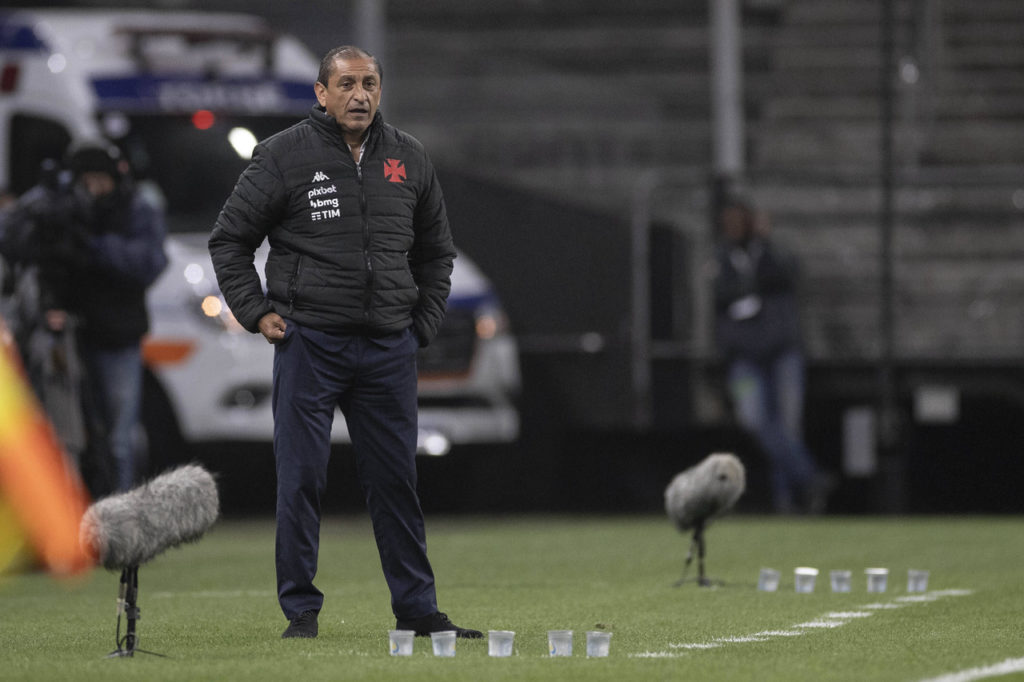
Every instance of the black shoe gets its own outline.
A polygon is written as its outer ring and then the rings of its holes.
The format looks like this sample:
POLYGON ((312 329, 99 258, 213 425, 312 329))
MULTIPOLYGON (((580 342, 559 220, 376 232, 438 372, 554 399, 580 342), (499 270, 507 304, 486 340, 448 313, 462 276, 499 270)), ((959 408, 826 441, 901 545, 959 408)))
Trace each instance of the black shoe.
POLYGON ((453 624, 447 615, 441 612, 437 612, 421 618, 410 620, 397 620, 396 629, 415 631, 416 636, 429 636, 431 632, 450 631, 455 631, 458 638, 477 639, 483 638, 482 632, 470 629, 462 628, 453 624))
POLYGON ((318 634, 318 612, 310 610, 302 613, 291 620, 289 625, 283 633, 281 638, 316 638, 318 634))

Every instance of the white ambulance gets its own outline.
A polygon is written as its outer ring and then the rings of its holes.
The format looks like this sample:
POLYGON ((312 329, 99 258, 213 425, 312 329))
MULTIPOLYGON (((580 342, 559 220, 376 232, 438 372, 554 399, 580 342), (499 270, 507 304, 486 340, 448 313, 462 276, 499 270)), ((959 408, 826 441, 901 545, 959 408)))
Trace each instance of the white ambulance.
MULTIPOLYGON (((145 418, 151 449, 167 449, 180 442, 269 441, 273 432, 270 405, 272 345, 241 329, 226 307, 214 279, 205 241, 218 213, 258 141, 308 115, 319 62, 297 39, 277 33, 261 18, 237 14, 148 11, 0 10, 0 189, 18 195, 36 182, 43 159, 59 158, 70 140, 104 135, 115 141, 132 161, 144 189, 165 205, 171 234, 167 246, 170 264, 150 292, 152 328, 144 347, 148 366, 145 418)), ((520 380, 516 344, 490 282, 463 253, 457 259, 447 317, 437 339, 420 355, 420 452, 439 455, 462 443, 509 443, 518 437, 519 423, 515 400, 520 380)), ((333 429, 336 442, 349 437, 340 414, 333 429)), ((260 269, 266 252, 257 252, 260 269)))

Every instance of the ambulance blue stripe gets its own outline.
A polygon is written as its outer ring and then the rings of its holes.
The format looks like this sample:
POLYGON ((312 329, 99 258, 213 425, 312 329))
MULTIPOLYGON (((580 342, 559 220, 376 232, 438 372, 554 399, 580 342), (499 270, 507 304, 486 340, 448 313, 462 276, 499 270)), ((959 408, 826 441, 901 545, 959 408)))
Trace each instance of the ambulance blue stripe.
POLYGON ((252 79, 235 79, 221 81, 187 77, 134 77, 100 78, 91 81, 102 108, 144 112, 161 111, 191 111, 201 107, 221 111, 257 114, 305 113, 315 100, 311 83, 252 79))
POLYGON ((497 303, 496 296, 492 293, 468 295, 461 295, 453 289, 448 297, 447 304, 450 309, 475 309, 486 303, 497 303))
POLYGON ((13 22, 9 16, 0 16, 0 49, 17 50, 42 50, 46 48, 45 44, 37 35, 31 26, 13 22))

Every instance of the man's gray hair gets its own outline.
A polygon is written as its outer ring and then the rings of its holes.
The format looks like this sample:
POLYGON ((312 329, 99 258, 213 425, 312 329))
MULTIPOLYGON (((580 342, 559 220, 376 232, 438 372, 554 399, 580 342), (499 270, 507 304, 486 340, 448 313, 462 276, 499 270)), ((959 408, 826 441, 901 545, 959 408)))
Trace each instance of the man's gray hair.
POLYGON ((343 45, 332 49, 324 55, 321 61, 317 80, 326 87, 331 74, 334 68, 334 61, 337 59, 368 59, 372 60, 375 66, 379 77, 383 81, 383 72, 382 67, 379 61, 375 56, 356 46, 350 45, 343 45))

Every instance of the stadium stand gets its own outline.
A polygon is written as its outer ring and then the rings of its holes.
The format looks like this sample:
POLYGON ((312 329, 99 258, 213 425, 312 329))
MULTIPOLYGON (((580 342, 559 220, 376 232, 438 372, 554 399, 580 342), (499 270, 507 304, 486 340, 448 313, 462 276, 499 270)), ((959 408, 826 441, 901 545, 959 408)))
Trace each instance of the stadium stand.
MULTIPOLYGON (((422 139, 440 163, 584 205, 628 214, 639 177, 654 172, 669 180, 654 211, 659 218, 690 225, 705 222, 710 144, 707 3, 660 0, 615 1, 459 0, 443 3, 391 0, 389 111, 422 139)), ((1024 179, 1024 4, 1014 0, 896 0, 894 140, 896 166, 894 256, 895 355, 916 360, 1001 361, 1019 357, 1024 328, 1024 179)), ((866 360, 879 355, 879 232, 881 103, 879 1, 748 0, 743 7, 749 193, 770 215, 777 235, 800 250, 807 272, 807 326, 812 357, 825 360, 866 360)))

